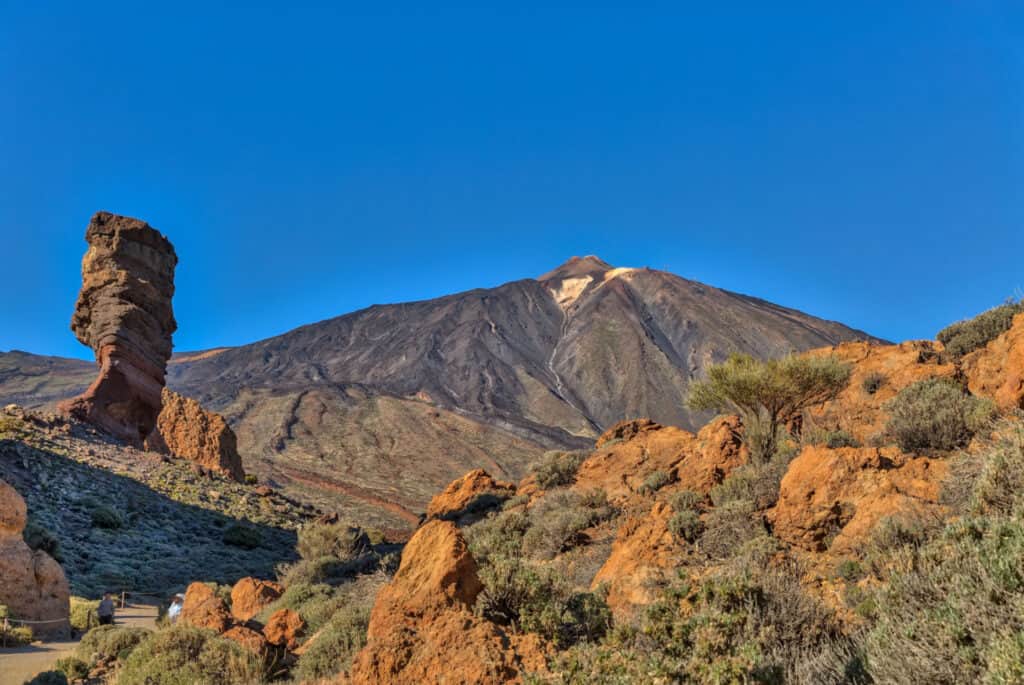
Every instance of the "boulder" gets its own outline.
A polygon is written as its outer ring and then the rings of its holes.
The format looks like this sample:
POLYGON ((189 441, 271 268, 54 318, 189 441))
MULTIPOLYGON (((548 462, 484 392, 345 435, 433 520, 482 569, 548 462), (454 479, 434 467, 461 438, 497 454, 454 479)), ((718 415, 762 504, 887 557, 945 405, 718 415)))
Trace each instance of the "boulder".
POLYGON ((58 639, 70 636, 70 622, 69 585, 62 568, 52 557, 41 551, 32 551, 22 537, 28 511, 24 499, 8 484, 0 479, 0 604, 8 607, 12 618, 32 622, 28 624, 36 636, 58 639))
POLYGON ((282 595, 284 591, 283 585, 273 582, 247 577, 238 581, 234 586, 231 593, 231 613, 237 621, 244 622, 253 618, 282 595))
POLYGON ((201 628, 212 630, 218 633, 224 633, 232 624, 232 616, 223 600, 216 596, 213 590, 203 582, 193 582, 188 586, 179 618, 182 622, 201 628))
POLYGON ((440 493, 432 498, 428 506, 426 513, 428 519, 450 519, 455 520, 468 515, 480 514, 499 505, 503 499, 515 495, 515 484, 496 481, 483 469, 475 469, 452 482, 440 493))
POLYGON ((863 549, 876 525, 887 516, 942 511, 939 502, 941 484, 947 472, 947 460, 913 456, 902 452, 897 448, 831 448, 809 445, 791 463, 781 483, 778 502, 766 515, 776 537, 800 549, 812 552, 853 553, 863 549))
POLYGON ((266 655, 270 649, 267 641, 263 634, 243 625, 237 625, 230 628, 223 633, 223 637, 235 642, 251 652, 261 657, 266 655))
POLYGON ((83 394, 59 404, 60 410, 80 420, 87 421, 132 445, 140 447, 156 425, 161 406, 161 393, 164 386, 166 365, 172 351, 172 335, 176 328, 172 307, 177 256, 168 239, 143 221, 99 211, 92 218, 86 232, 88 248, 82 263, 82 285, 70 327, 81 342, 93 349, 99 369, 98 377, 83 394))
POLYGON ((285 648, 290 651, 296 649, 299 644, 299 639, 303 634, 305 627, 305 622, 298 613, 290 609, 280 609, 271 615, 263 629, 263 634, 269 644, 285 648))
POLYGON ((523 672, 545 672, 547 650, 537 636, 512 633, 474 614, 471 608, 482 587, 477 574, 477 567, 457 526, 450 521, 434 520, 421 527, 406 545, 398 573, 378 594, 370 619, 367 645, 356 655, 348 680, 360 684, 474 683, 478 684, 521 683, 523 672))
POLYGON ((1024 313, 1015 316, 1011 329, 990 342, 983 348, 966 355, 962 361, 962 367, 968 381, 968 388, 972 393, 993 399, 1002 410, 1024 409, 1024 313))
POLYGON ((237 448, 237 440, 235 434, 222 416, 205 409, 194 399, 184 397, 164 387, 162 393, 162 409, 158 416, 156 428, 147 438, 146 447, 154 451, 166 453, 195 462, 202 467, 222 474, 240 482, 244 482, 245 474, 237 448))

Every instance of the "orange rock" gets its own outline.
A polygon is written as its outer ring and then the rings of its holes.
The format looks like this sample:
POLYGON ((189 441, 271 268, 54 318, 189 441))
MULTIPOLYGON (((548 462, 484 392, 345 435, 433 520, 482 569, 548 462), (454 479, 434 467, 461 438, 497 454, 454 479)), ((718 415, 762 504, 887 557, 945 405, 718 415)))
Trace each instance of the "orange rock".
POLYGON ((156 428, 146 440, 146 447, 152 450, 166 453, 195 462, 201 466, 223 474, 239 482, 244 481, 245 475, 237 448, 237 440, 233 431, 221 415, 206 410, 196 401, 164 388, 162 394, 162 408, 157 419, 156 428))
POLYGON ((207 584, 199 582, 194 582, 187 587, 184 601, 179 618, 183 622, 201 628, 212 630, 218 633, 224 633, 232 624, 232 617, 225 604, 207 584))
MULTIPOLYGON (((428 518, 457 519, 464 515, 476 513, 488 507, 487 497, 496 495, 508 497, 515 493, 515 484, 496 481, 483 469, 475 469, 452 482, 440 493, 432 498, 426 512, 428 518)), ((499 499, 495 498, 495 505, 499 499)))
POLYGON ((631 436, 622 442, 599 441, 600 446, 578 469, 574 490, 603 489, 613 503, 621 504, 634 498, 648 476, 657 471, 668 473, 675 481, 672 489, 691 489, 705 493, 733 469, 747 461, 748 453, 740 441, 740 425, 738 417, 721 417, 708 424, 696 435, 679 428, 662 426, 645 419, 625 423, 601 437, 620 434, 631 436))
POLYGON ((246 577, 238 581, 234 586, 231 593, 231 611, 233 616, 237 621, 244 622, 250 620, 258 614, 266 607, 278 599, 284 591, 283 585, 270 581, 265 581, 250 577, 246 577))
POLYGON ((271 615, 263 629, 263 633, 268 643, 277 646, 284 647, 289 650, 293 650, 298 647, 299 639, 302 635, 305 628, 305 622, 298 613, 290 609, 280 609, 271 615))
POLYGON ((31 550, 22 538, 27 512, 25 501, 13 487, 0 479, 0 605, 7 606, 13 619, 47 622, 31 626, 35 635, 53 638, 65 638, 70 634, 69 613, 69 585, 61 566, 45 552, 31 550))
POLYGON ((852 364, 851 380, 835 399, 808 411, 809 425, 829 430, 844 430, 864 444, 883 433, 889 419, 883 406, 901 390, 919 381, 935 377, 954 377, 957 372, 956 364, 939 362, 941 343, 926 341, 910 341, 895 345, 880 345, 864 342, 852 342, 813 351, 807 354, 818 355, 833 355, 839 360, 852 364), (865 389, 865 381, 870 377, 878 377, 882 382, 872 394, 865 389))
POLYGON ((618 441, 627 441, 631 439, 642 432, 660 430, 662 426, 648 418, 637 418, 639 419, 624 420, 617 423, 603 433, 596 441, 595 447, 599 449, 609 442, 618 441))
POLYGON ((592 590, 607 584, 608 592, 607 603, 617 618, 629 617, 638 606, 650 604, 657 598, 658 586, 666 577, 668 571, 680 565, 683 550, 668 528, 668 523, 674 513, 668 505, 658 501, 650 511, 643 515, 629 517, 620 527, 613 543, 612 552, 593 580, 592 590))
POLYGON ((543 671, 546 667, 546 649, 537 636, 509 634, 503 628, 473 614, 472 606, 482 587, 477 574, 477 567, 459 530, 453 522, 434 520, 421 527, 406 545, 399 570, 391 582, 380 591, 371 614, 367 644, 355 658, 349 678, 350 682, 360 684, 476 683, 486 685, 522 682, 523 671, 543 671))
POLYGON ((972 393, 991 398, 1003 409, 1024 409, 1024 313, 1016 315, 1010 330, 988 343, 988 345, 965 356, 962 361, 963 370, 968 380, 968 388, 972 393))
POLYGON ((863 548, 876 524, 887 516, 938 509, 941 483, 947 472, 947 461, 907 455, 896 448, 830 448, 813 446, 805 448, 791 464, 781 483, 778 504, 766 514, 775 536, 799 548, 812 552, 854 553, 863 548))
POLYGON ((232 640, 253 653, 259 656, 264 656, 268 651, 269 647, 268 642, 262 634, 245 626, 237 625, 232 627, 223 633, 223 637, 232 640))

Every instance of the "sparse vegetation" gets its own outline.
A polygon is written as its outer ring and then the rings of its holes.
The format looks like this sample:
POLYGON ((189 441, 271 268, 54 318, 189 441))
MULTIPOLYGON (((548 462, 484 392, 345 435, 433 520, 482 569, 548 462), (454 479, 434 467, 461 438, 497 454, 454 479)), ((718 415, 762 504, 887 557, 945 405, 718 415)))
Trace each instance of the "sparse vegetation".
POLYGON ((536 479, 538 486, 545 490, 570 485, 574 482, 579 467, 589 454, 581 451, 550 451, 545 453, 541 459, 531 469, 536 479))
POLYGON ((641 488, 641 492, 645 494, 652 494, 656 492, 673 481, 673 476, 665 471, 657 470, 648 475, 645 479, 641 488))
POLYGON ((232 524, 223 532, 222 539, 224 544, 251 550, 259 547, 262 542, 262 537, 257 529, 241 524, 232 524))
POLYGON ((886 429, 888 434, 904 451, 933 450, 949 451, 965 446, 974 434, 987 428, 996 416, 995 406, 990 400, 970 397, 956 381, 942 378, 933 378, 920 381, 905 388, 884 407, 891 415, 886 429))
POLYGON ((603 492, 597 491, 583 495, 566 490, 558 490, 546 494, 530 510, 530 528, 524 533, 522 548, 524 553, 532 558, 549 559, 581 543, 581 534, 585 529, 611 517, 615 513, 603 492))
POLYGON ((989 310, 971 319, 955 323, 940 331, 936 337, 945 347, 946 352, 955 357, 960 357, 984 346, 1011 328, 1014 317, 1018 314, 1024 312, 1024 301, 1011 301, 989 310))
POLYGON ((84 679, 88 676, 90 670, 89 665, 80 659, 72 656, 59 659, 55 662, 55 670, 62 672, 69 681, 84 679))
POLYGON ((866 394, 872 395, 878 392, 884 384, 886 380, 885 375, 879 372, 871 372, 866 375, 862 382, 862 388, 866 394))
POLYGON ((210 632, 184 625, 177 625, 156 633, 133 649, 124 661, 117 680, 118 685, 193 685, 197 683, 261 683, 264 679, 261 664, 255 656, 232 641, 217 636, 210 632))
POLYGON ((795 417, 805 408, 832 398, 847 384, 851 371, 851 366, 830 357, 789 356, 764 362, 742 354, 733 354, 725 363, 709 367, 707 379, 694 384, 691 388, 688 405, 693 410, 731 411, 740 415, 743 421, 745 440, 753 455, 762 461, 769 461, 785 437, 785 422, 795 417))
POLYGON ((70 601, 70 623, 73 630, 79 633, 85 633, 99 625, 99 621, 97 611, 99 601, 88 600, 80 597, 71 596, 70 601))
POLYGON ((343 606, 334 613, 321 630, 320 634, 299 659, 296 669, 296 675, 305 681, 312 681, 323 678, 328 678, 349 667, 353 656, 365 645, 370 613, 367 608, 343 606))
POLYGON ((108 506, 102 505, 96 505, 90 513, 91 520, 94 527, 112 530, 116 530, 120 528, 124 525, 124 520, 120 513, 108 506))

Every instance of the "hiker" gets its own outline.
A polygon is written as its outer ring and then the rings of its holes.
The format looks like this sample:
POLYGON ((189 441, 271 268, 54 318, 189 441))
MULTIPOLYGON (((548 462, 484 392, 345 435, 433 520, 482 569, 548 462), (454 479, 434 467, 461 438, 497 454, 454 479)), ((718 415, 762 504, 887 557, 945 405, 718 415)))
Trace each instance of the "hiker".
POLYGON ((179 593, 174 596, 167 611, 167 618, 172 623, 176 622, 183 606, 185 596, 179 593))
POLYGON ((97 611, 100 625, 109 625, 113 624, 115 609, 115 605, 109 592, 104 594, 103 598, 99 604, 97 611))

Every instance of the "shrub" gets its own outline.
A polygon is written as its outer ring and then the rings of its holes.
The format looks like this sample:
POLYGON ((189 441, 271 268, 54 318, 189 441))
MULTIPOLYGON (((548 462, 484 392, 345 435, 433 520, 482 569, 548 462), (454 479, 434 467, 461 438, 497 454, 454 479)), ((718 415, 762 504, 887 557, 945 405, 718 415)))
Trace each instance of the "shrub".
POLYGON ((299 659, 296 670, 297 677, 305 681, 314 681, 332 676, 347 669, 351 664, 352 657, 366 644, 366 634, 369 622, 369 610, 364 607, 349 608, 345 607, 336 612, 322 629, 316 640, 312 642, 299 659))
POLYGON ((238 524, 232 524, 222 533, 222 540, 225 544, 245 549, 254 549, 259 547, 262 543, 262 535, 258 530, 250 526, 238 524))
POLYGON ((94 664, 98 661, 111 659, 124 660, 137 646, 148 638, 153 633, 146 629, 135 627, 104 625, 92 629, 83 636, 75 652, 75 656, 90 665, 94 664))
POLYGON ((842 579, 847 582, 855 582, 861 579, 864 575, 864 570, 859 561, 852 559, 846 559, 837 564, 835 573, 837 577, 842 579))
POLYGON ((743 545, 764 534, 764 526, 756 518, 756 511, 751 500, 741 499, 726 502, 711 509, 705 517, 703 528, 699 541, 700 549, 716 559, 727 559, 737 554, 743 545))
POLYGON ((696 542, 700 537, 704 531, 704 526, 698 514, 692 510, 683 510, 674 514, 668 523, 668 529, 673 535, 690 543, 696 542))
POLYGON ((975 515, 999 515, 1008 516, 1024 511, 1024 424, 1018 421, 1005 421, 997 430, 998 438, 976 454, 961 454, 952 464, 952 474, 946 481, 944 494, 946 501, 955 504, 958 510, 975 515))
POLYGON ((70 623, 72 628, 79 633, 86 633, 91 629, 99 625, 97 610, 99 602, 73 596, 70 599, 70 623))
POLYGON ((802 443, 812 445, 823 445, 829 448, 834 449, 846 447, 861 447, 860 442, 851 434, 844 430, 812 430, 810 431, 805 431, 802 436, 802 443))
POLYGON ((890 414, 886 432, 904 451, 933 450, 952 450, 965 446, 976 432, 984 429, 993 418, 993 407, 990 402, 971 397, 954 381, 940 378, 933 378, 917 382, 902 390, 884 406, 890 414))
POLYGON ((1024 301, 1011 301, 989 310, 971 319, 955 323, 937 333, 937 339, 942 342, 949 354, 959 357, 984 346, 1011 328, 1014 316, 1024 311, 1024 301))
POLYGON ((98 505, 91 510, 90 515, 93 527, 113 530, 119 529, 124 525, 124 521, 120 513, 108 506, 104 505, 98 505))
POLYGON ((522 548, 524 553, 533 558, 548 559, 583 542, 582 531, 612 516, 614 512, 603 492, 589 493, 585 496, 566 490, 558 490, 545 494, 529 511, 530 528, 524 534, 522 548))
POLYGON ((254 474, 245 474, 245 478, 244 480, 247 485, 255 485, 259 483, 258 477, 254 474))
POLYGON ((862 381, 862 388, 866 394, 873 395, 878 391, 886 381, 885 375, 879 372, 869 372, 862 381))
POLYGON ((674 511, 681 512, 689 510, 694 511, 699 510, 705 500, 704 496, 692 490, 687 489, 671 494, 667 501, 674 511))
POLYGON ((156 633, 140 644, 126 659, 118 676, 118 685, 192 685, 196 683, 263 683, 261 667, 257 657, 233 642, 215 635, 211 632, 180 624, 156 633))
POLYGON ((523 539, 531 524, 529 514, 521 510, 511 510, 502 512, 474 525, 465 531, 472 555, 477 562, 484 565, 502 557, 518 557, 522 552, 523 539))
POLYGON ((765 462, 774 455, 784 435, 786 421, 797 415, 804 409, 832 398, 847 384, 852 367, 832 357, 789 356, 763 362, 742 354, 733 354, 726 362, 709 368, 707 379, 691 385, 688 407, 695 410, 731 411, 739 414, 743 420, 744 440, 754 456, 765 462))
POLYGON ((371 551, 370 539, 360 528, 341 522, 328 524, 314 524, 306 526, 299 530, 297 539, 296 550, 303 559, 318 559, 329 557, 341 560, 353 559, 371 551))
POLYGON ((47 529, 30 517, 23 532, 23 537, 27 545, 32 549, 44 552, 58 561, 63 561, 58 539, 47 529))
POLYGON ((77 680, 84 679, 88 676, 90 669, 89 665, 80 659, 72 656, 59 659, 55 662, 55 670, 62 672, 69 680, 77 680))
POLYGON ((656 492, 673 481, 673 476, 664 471, 658 470, 648 475, 645 479, 640 489, 641 494, 652 494, 656 492))
POLYGON ((576 451, 549 451, 544 454, 540 461, 533 466, 531 470, 535 476, 537 485, 544 490, 573 484, 579 467, 588 456, 586 452, 576 451))

